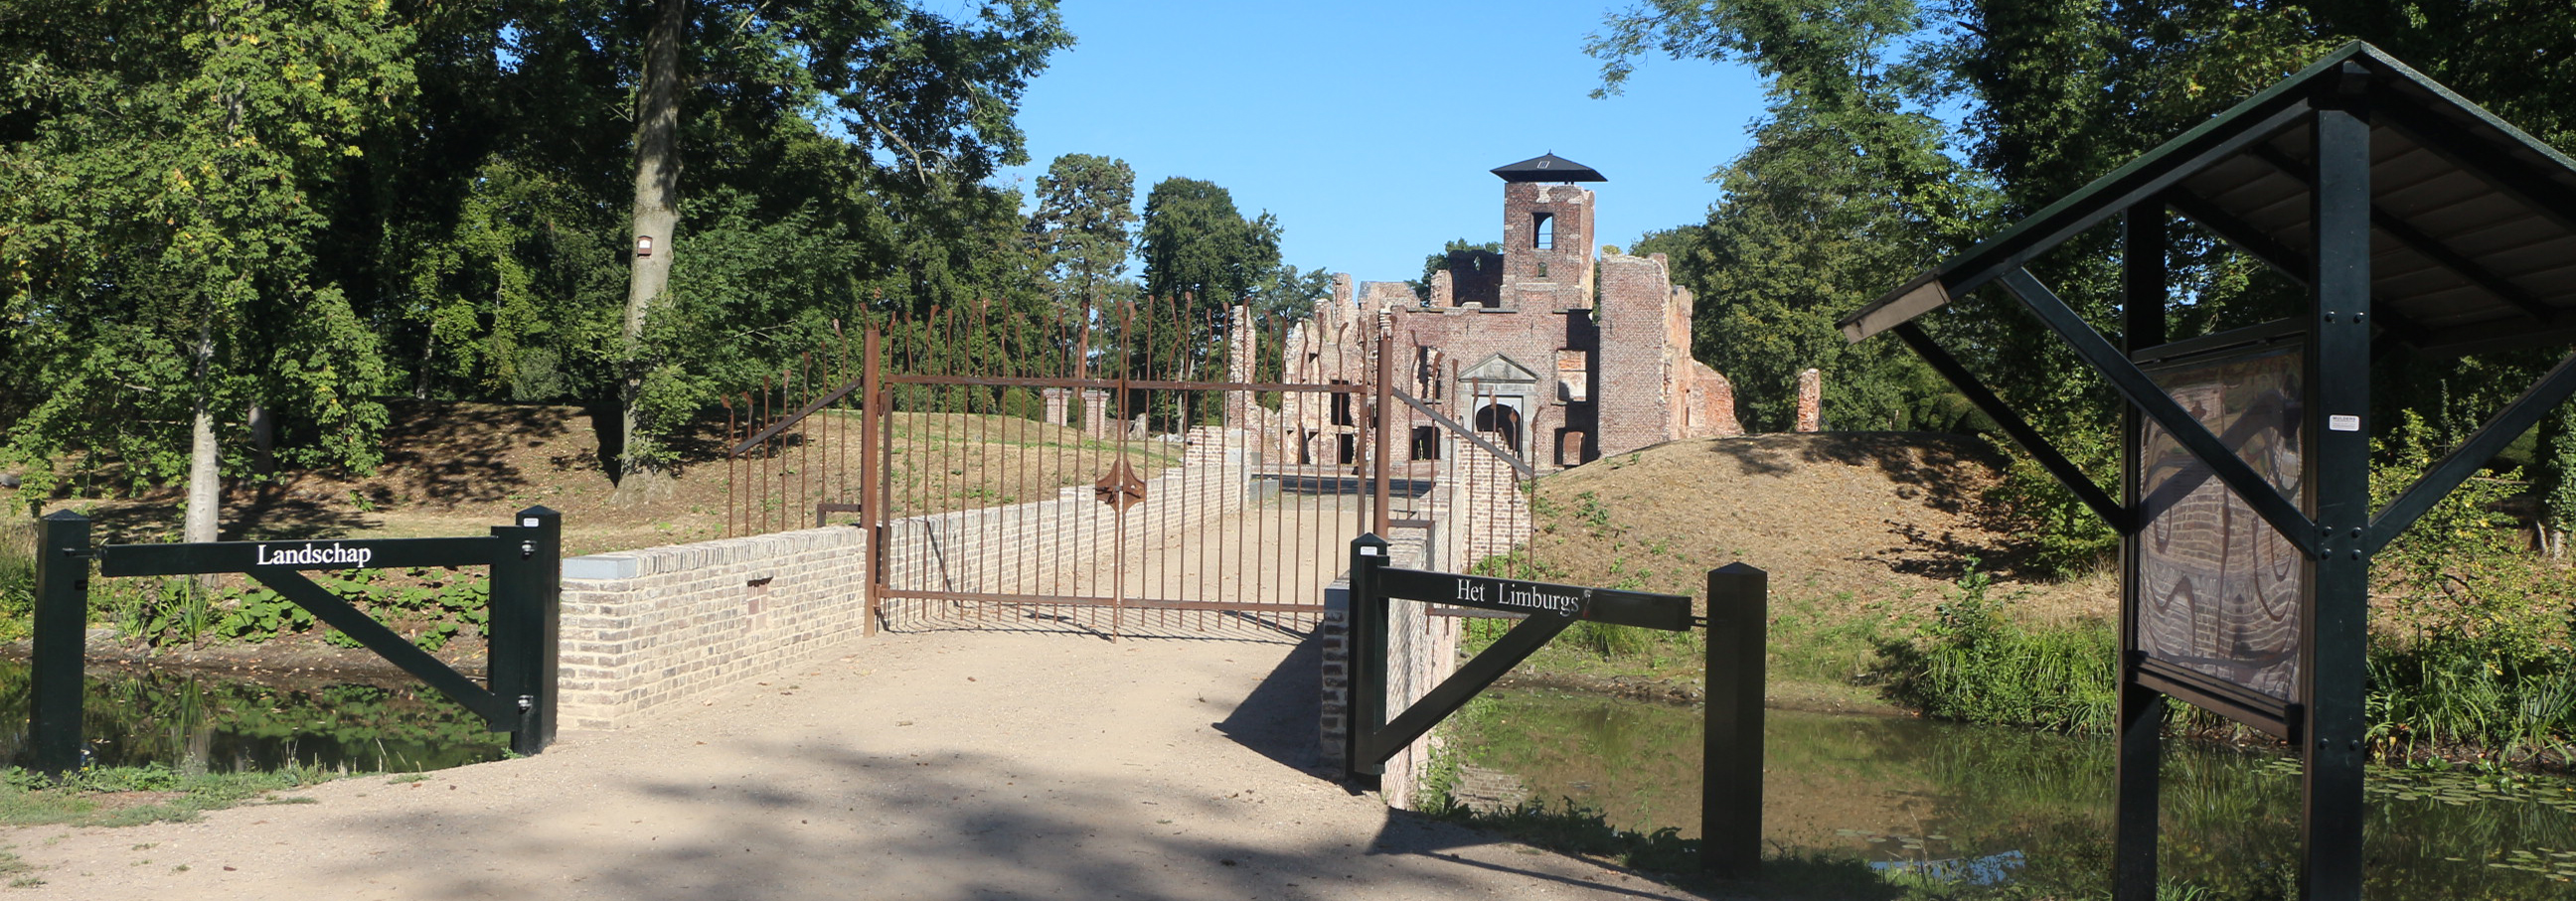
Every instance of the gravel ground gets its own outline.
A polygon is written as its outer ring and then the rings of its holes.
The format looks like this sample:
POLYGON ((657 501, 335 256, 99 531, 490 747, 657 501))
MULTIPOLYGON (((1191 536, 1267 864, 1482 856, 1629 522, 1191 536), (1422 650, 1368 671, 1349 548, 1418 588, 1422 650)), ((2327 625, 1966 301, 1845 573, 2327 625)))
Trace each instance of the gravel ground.
POLYGON ((1314 648, 1280 641, 1150 638, 1115 643, 1064 634, 944 632, 852 639, 791 667, 630 731, 569 733, 543 755, 437 772, 420 781, 357 777, 294 793, 310 801, 214 811, 198 821, 125 828, 20 827, 0 832, 42 885, 0 891, 0 897, 112 899, 295 899, 604 898, 685 901, 790 898, 1384 898, 1681 898, 1694 896, 1634 875, 1398 812, 1317 775, 1314 648))

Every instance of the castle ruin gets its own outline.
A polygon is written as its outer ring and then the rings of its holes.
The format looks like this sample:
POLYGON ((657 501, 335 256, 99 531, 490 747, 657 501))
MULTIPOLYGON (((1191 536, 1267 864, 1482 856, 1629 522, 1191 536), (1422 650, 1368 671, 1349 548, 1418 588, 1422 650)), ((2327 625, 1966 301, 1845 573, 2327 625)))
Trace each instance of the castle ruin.
MULTIPOLYGON (((1550 154, 1490 170, 1504 182, 1502 252, 1452 251, 1448 269, 1433 274, 1426 298, 1402 282, 1353 282, 1337 275, 1332 296, 1286 336, 1281 351, 1288 381, 1365 383, 1377 335, 1393 335, 1395 386, 1545 472, 1677 439, 1740 435, 1730 385, 1721 374, 1691 358, 1693 297, 1672 284, 1665 256, 1595 255, 1594 192, 1576 184, 1606 180, 1595 170, 1550 154)), ((1360 458, 1356 422, 1346 404, 1286 405, 1267 427, 1285 463, 1348 463, 1360 458)), ((1398 440, 1397 461, 1437 461, 1444 452, 1440 426, 1402 410, 1413 422, 1398 440)))

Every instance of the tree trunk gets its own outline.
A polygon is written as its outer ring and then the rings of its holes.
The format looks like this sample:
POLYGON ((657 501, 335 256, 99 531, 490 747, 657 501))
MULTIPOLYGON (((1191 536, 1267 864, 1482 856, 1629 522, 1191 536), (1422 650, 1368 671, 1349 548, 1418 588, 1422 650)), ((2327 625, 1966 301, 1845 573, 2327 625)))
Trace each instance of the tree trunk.
POLYGON ((216 437, 210 380, 214 347, 211 321, 201 319, 195 349, 195 367, 199 392, 192 405, 190 462, 182 540, 189 543, 216 541, 221 499, 218 443, 216 437))
POLYGON ((643 374, 649 365, 641 340, 645 320, 665 292, 675 245, 677 183, 681 167, 678 144, 681 53, 687 21, 686 0, 658 0, 657 16, 647 36, 638 102, 630 254, 630 287, 623 326, 625 369, 621 401, 625 454, 620 466, 623 477, 636 473, 635 452, 645 444, 638 442, 636 406, 643 374))
POLYGON ((252 466, 255 472, 261 475, 273 475, 276 469, 274 433, 274 415, 272 410, 262 402, 254 401, 246 409, 246 419, 253 448, 252 466))

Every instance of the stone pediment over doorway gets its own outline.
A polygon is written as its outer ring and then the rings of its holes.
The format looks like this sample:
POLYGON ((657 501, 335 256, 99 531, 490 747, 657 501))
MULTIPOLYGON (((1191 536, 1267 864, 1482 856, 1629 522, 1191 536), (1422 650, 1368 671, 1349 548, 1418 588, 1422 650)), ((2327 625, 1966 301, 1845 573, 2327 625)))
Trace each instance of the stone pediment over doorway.
POLYGON ((1460 380, 1465 382, 1534 384, 1541 380, 1538 373, 1501 354, 1493 354, 1460 373, 1460 380))

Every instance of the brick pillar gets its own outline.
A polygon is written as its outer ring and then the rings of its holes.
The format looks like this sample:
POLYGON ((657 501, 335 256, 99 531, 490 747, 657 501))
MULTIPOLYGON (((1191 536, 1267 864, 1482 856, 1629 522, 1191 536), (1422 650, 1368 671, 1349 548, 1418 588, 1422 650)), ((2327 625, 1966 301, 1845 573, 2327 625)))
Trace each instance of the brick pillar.
POLYGON ((1795 432, 1810 433, 1819 431, 1821 426, 1821 378, 1819 369, 1809 368, 1799 373, 1795 432))
POLYGON ((1044 406, 1043 421, 1050 425, 1065 425, 1071 389, 1060 387, 1048 387, 1040 390, 1044 406))
MULTIPOLYGON (((1256 373, 1257 334, 1248 306, 1238 305, 1231 308, 1228 347, 1228 380, 1239 383, 1255 381, 1256 373)), ((1247 429, 1255 427, 1252 394, 1247 391, 1232 391, 1227 394, 1225 402, 1225 424, 1230 428, 1247 429)))
POLYGON ((1110 432, 1108 413, 1109 392, 1105 389, 1081 388, 1081 396, 1084 404, 1083 415, 1083 433, 1092 438, 1102 440, 1113 440, 1116 436, 1110 432))
POLYGON ((1324 591, 1325 611, 1318 625, 1317 634, 1321 652, 1320 675, 1321 699, 1319 724, 1319 741, 1324 761, 1340 776, 1347 777, 1342 767, 1348 724, 1346 719, 1351 638, 1349 632, 1350 608, 1346 575, 1324 591))

